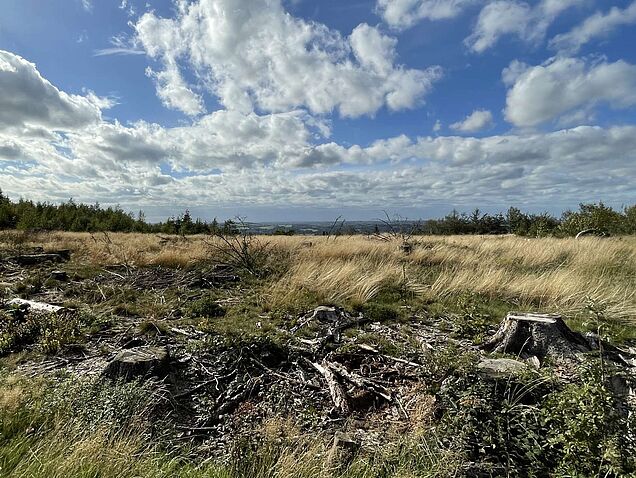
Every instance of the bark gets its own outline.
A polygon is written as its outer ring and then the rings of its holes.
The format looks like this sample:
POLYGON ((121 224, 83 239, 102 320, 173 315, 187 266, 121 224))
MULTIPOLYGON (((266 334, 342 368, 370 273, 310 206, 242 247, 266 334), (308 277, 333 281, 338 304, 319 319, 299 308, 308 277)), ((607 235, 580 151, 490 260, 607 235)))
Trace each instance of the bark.
POLYGON ((565 323, 559 315, 549 314, 521 314, 509 313, 501 324, 499 329, 496 333, 482 348, 490 352, 512 354, 524 359, 536 357, 542 362, 547 356, 558 359, 569 358, 576 358, 579 354, 593 350, 590 343, 584 336, 571 330, 565 323))

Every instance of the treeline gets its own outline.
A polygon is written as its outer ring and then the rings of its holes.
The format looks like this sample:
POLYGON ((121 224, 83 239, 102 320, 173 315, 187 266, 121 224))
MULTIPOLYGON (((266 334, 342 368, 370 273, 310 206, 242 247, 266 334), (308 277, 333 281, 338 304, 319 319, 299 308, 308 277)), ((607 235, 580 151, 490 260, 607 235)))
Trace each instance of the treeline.
POLYGON ((443 218, 427 220, 419 224, 416 229, 417 233, 436 235, 467 234, 513 234, 532 237, 559 236, 574 236, 583 231, 601 235, 623 235, 636 234, 636 205, 630 206, 617 211, 601 202, 597 204, 580 204, 578 211, 566 211, 558 218, 548 213, 534 214, 523 213, 520 209, 511 206, 505 214, 483 214, 477 209, 470 214, 453 211, 443 218))
POLYGON ((59 205, 45 202, 37 202, 21 199, 14 203, 0 191, 0 229, 14 229, 34 231, 45 231, 58 230, 76 232, 99 232, 104 231, 178 234, 185 235, 213 233, 217 232, 234 233, 238 232, 237 226, 232 220, 219 224, 216 219, 210 222, 205 222, 199 219, 193 220, 187 209, 184 214, 169 218, 163 222, 152 224, 147 222, 141 210, 137 216, 126 212, 121 207, 112 207, 102 208, 99 204, 89 205, 76 203, 72 199, 59 205))
MULTIPOLYGON (((396 224, 377 224, 375 232, 384 232, 387 226, 413 230, 417 234, 443 235, 464 234, 513 234, 532 237, 555 236, 573 236, 584 230, 591 230, 599 234, 619 235, 636 234, 636 204, 617 211, 601 202, 596 204, 580 204, 578 211, 566 211, 558 218, 548 213, 534 214, 525 213, 511 206, 506 213, 496 214, 483 213, 477 209, 468 214, 454 211, 442 218, 417 222, 396 220, 396 224)), ((216 233, 220 232, 234 234, 243 226, 230 220, 220 223, 215 219, 210 222, 194 219, 187 209, 182 215, 171 217, 160 223, 148 223, 141 211, 136 216, 118 207, 103 208, 98 204, 93 205, 79 204, 71 200, 61 204, 23 200, 14 202, 0 192, 0 229, 41 230, 59 230, 77 232, 96 232, 105 231, 177 234, 184 235, 216 233)), ((345 228, 338 233, 362 233, 366 231, 345 228)), ((276 230, 274 234, 294 234, 292 230, 276 230)))

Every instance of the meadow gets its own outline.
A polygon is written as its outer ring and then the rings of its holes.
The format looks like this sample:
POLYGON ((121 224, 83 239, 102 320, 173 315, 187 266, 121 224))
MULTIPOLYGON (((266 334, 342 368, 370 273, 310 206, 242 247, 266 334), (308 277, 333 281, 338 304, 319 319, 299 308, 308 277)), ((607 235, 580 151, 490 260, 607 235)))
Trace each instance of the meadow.
MULTIPOLYGON (((310 290, 318 302, 365 303, 379 294, 386 285, 398 285, 424 301, 442 300, 462 293, 475 294, 487 299, 502 300, 523 309, 549 310, 575 316, 592 304, 613 320, 629 323, 636 319, 636 237, 598 238, 527 238, 512 236, 419 236, 414 239, 414 251, 404 255, 397 239, 355 235, 351 236, 260 236, 257 240, 267 252, 265 267, 274 264, 279 273, 266 282, 265 302, 274 307, 301 299, 310 290)), ((215 261, 215 248, 210 245, 219 239, 202 236, 168 236, 127 233, 46 233, 25 244, 38 244, 49 249, 70 249, 76 252, 78 261, 91 265, 127 264, 132 267, 160 266, 187 269, 205 261, 215 261)))
MULTIPOLYGON (((525 238, 514 236, 413 236, 406 252, 401 238, 389 236, 179 236, 126 233, 32 233, 5 231, 0 236, 2 302, 0 353, 0 475, 10 477, 122 476, 299 477, 532 476, 630 476, 634 471, 633 413, 623 413, 631 402, 610 385, 614 365, 597 354, 564 375, 557 357, 504 380, 484 378, 477 369, 485 353, 480 349, 509 311, 558 313, 575 332, 592 333, 629 356, 636 339, 636 238, 525 238), (172 360, 170 373, 117 380, 105 378, 102 368, 120 352, 137 347, 169 347, 172 360), (333 365, 349 382, 351 411, 337 413, 319 364, 333 365), (10 261, 19 254, 72 250, 71 261, 20 268, 10 261), (41 317, 5 304, 14 297, 60 305, 68 312, 61 318, 41 317), (313 320, 310 312, 319 306, 333 306, 347 326, 313 320), (351 439, 352 447, 336 445, 341 432, 351 439), (368 388, 376 395, 368 404, 361 397, 368 388), (53 279, 53 271, 65 273, 66 279, 53 279)), ((631 372, 617 368, 616 374, 631 377, 631 372)))

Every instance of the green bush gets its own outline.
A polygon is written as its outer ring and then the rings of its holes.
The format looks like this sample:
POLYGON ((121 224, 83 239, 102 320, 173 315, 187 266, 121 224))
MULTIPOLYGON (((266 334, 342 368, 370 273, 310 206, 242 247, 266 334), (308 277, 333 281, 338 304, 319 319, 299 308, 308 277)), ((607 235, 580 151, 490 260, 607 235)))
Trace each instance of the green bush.
POLYGON ((541 476, 578 477, 601 476, 607 477, 634 476, 636 450, 633 437, 634 421, 625 408, 625 400, 618 397, 610 385, 608 364, 603 371, 598 363, 581 367, 579 378, 574 382, 565 384, 561 381, 530 372, 503 380, 486 379, 478 374, 470 373, 459 375, 455 373, 444 380, 438 395, 440 440, 447 449, 462 453, 471 467, 470 476, 541 476))
POLYGON ((365 318, 375 322, 385 322, 394 321, 399 318, 399 311, 397 307, 393 305, 380 304, 372 302, 371 303, 363 304, 356 309, 363 314, 365 318))
POLYGON ((599 363, 593 362, 582 370, 584 379, 579 383, 567 384, 563 389, 549 396, 542 407, 542 421, 546 431, 547 451, 550 459, 556 463, 556 469, 559 476, 625 476, 636 471, 636 446, 633 435, 635 422, 617 396, 599 363))

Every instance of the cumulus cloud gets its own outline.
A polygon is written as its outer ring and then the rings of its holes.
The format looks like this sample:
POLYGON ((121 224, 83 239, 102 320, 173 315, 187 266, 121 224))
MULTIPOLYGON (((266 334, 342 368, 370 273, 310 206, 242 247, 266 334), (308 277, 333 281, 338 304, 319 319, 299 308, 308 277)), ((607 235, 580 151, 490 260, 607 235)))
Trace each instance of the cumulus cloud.
POLYGON ((195 116, 204 112, 205 110, 202 97, 194 92, 187 84, 183 78, 175 62, 169 62, 163 71, 155 72, 149 67, 146 71, 147 76, 155 79, 157 94, 164 106, 181 111, 187 115, 191 116, 195 116))
POLYGON ((555 36, 550 42, 550 46, 554 49, 567 52, 571 54, 577 52, 582 46, 598 37, 606 37, 619 27, 636 23, 636 1, 625 8, 613 7, 606 13, 598 12, 589 17, 580 25, 565 33, 555 36))
POLYGON ((465 40, 465 44, 474 52, 481 53, 495 45, 501 37, 508 35, 516 36, 524 42, 532 43, 543 40, 549 27, 559 15, 569 8, 583 4, 586 0, 542 0, 534 6, 517 0, 498 0, 490 2, 481 10, 474 30, 470 36, 465 40))
POLYGON ((137 44, 162 65, 163 71, 153 72, 159 96, 165 104, 191 114, 199 114, 202 109, 200 98, 184 80, 183 70, 191 67, 200 86, 215 95, 227 109, 248 113, 255 110, 277 113, 303 107, 316 114, 329 113, 336 109, 345 117, 371 115, 384 106, 394 110, 416 107, 442 74, 439 66, 423 70, 408 69, 396 63, 395 46, 396 40, 383 34, 375 27, 361 23, 348 38, 322 24, 297 19, 285 11, 280 0, 257 2, 249 0, 200 0, 192 2, 179 2, 175 18, 161 18, 152 12, 144 14, 135 25, 137 44))
POLYGON ((88 97, 68 94, 59 90, 48 81, 42 77, 34 65, 19 56, 9 52, 0 50, 0 119, 0 129, 19 128, 74 129, 82 127, 99 122, 101 118, 100 103, 105 100, 97 98, 94 94, 88 97))
POLYGON ((396 29, 405 29, 424 19, 435 20, 449 19, 457 16, 462 12, 464 8, 472 4, 478 3, 479 0, 378 0, 376 7, 378 12, 389 26, 396 29))
POLYGON ((475 110, 462 121, 451 124, 450 128, 454 130, 466 133, 473 133, 491 127, 493 124, 493 114, 488 110, 475 110))
MULTIPOLYGON (((252 163, 251 167, 229 168, 214 172, 200 165, 179 179, 163 173, 157 161, 165 154, 148 153, 148 161, 132 161, 124 168, 110 169, 99 163, 86 164, 75 159, 62 167, 63 159, 59 158, 53 163, 30 170, 29 174, 14 173, 10 182, 0 175, 0 188, 16 195, 27 188, 38 193, 55 194, 64 191, 82 199, 136 205, 142 200, 147 204, 220 205, 233 207, 249 205, 330 207, 336 204, 382 208, 388 203, 395 207, 434 201, 445 201, 487 204, 505 204, 511 201, 535 204, 537 199, 566 201, 603 198, 609 201, 620 200, 633 189, 634 175, 633 162, 636 158, 636 126, 605 128, 583 126, 547 134, 529 134, 496 136, 483 138, 445 137, 412 139, 402 136, 378 141, 367 147, 353 146, 348 148, 332 143, 307 147, 309 165, 301 162, 280 167, 275 164, 252 163), (313 169, 312 154, 321 159, 323 168, 313 169), (600 178, 598 168, 602 166, 604 173, 600 178), (83 167, 70 167, 78 161, 83 167), (95 174, 101 181, 90 181, 95 174)), ((138 143, 118 140, 121 150, 106 149, 116 156, 134 158, 138 153, 126 149, 136 147, 138 143)), ((137 134, 154 133, 142 128, 137 134)), ((81 157, 85 153, 78 148, 75 153, 81 157)), ((178 155, 188 154, 188 148, 184 148, 178 155)), ((103 134, 122 134, 112 130, 103 134)))
MULTIPOLYGON (((601 197, 608 202, 623 200, 634 192, 636 151, 636 126, 602 127, 582 126, 546 134, 522 132, 486 137, 442 136, 413 138, 403 135, 378 140, 366 145, 344 145, 328 139, 329 125, 302 109, 272 114, 223 110, 201 115, 187 125, 169 128, 145 122, 124 125, 102 120, 94 100, 80 97, 97 114, 88 116, 90 121, 78 121, 74 108, 58 108, 53 122, 48 109, 30 111, 23 128, 0 129, 0 188, 15 197, 28 193, 36 200, 62 200, 72 196, 84 202, 118 203, 136 209, 149 205, 187 207, 216 205, 221 207, 284 206, 332 207, 339 204, 382 209, 443 201, 457 203, 506 205, 512 201, 532 205, 538 196, 544 201, 577 202, 601 197)), ((58 90, 39 76, 35 67, 19 57, 2 55, 2 69, 15 73, 23 67, 48 88, 54 88, 54 105, 72 96, 58 90)), ((519 64, 509 78, 514 89, 533 68, 519 64)), ((384 68, 362 47, 356 51, 366 60, 366 68, 384 68)), ((604 65, 613 68, 614 64, 585 65, 582 71, 588 74, 604 65)), ((380 41, 380 46, 390 50, 391 45, 380 41)))
POLYGON ((507 94, 505 114, 507 120, 517 126, 532 127, 583 108, 589 109, 599 103, 606 103, 615 108, 625 108, 636 105, 636 66, 620 60, 613 63, 603 62, 591 64, 577 58, 555 58, 542 65, 524 68, 523 64, 515 62, 503 74, 504 80, 512 85, 507 94))

